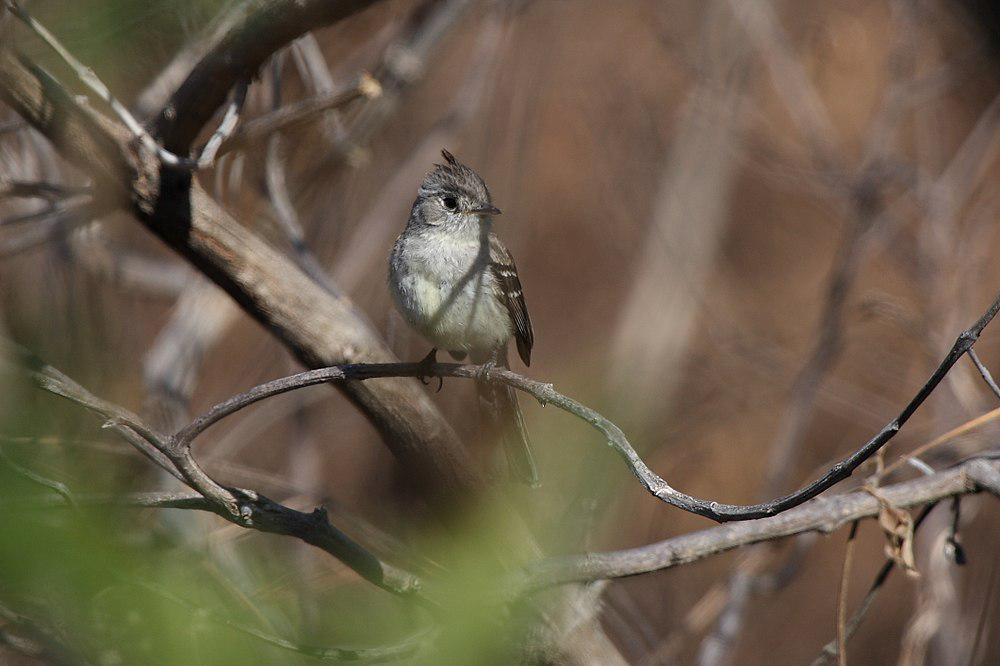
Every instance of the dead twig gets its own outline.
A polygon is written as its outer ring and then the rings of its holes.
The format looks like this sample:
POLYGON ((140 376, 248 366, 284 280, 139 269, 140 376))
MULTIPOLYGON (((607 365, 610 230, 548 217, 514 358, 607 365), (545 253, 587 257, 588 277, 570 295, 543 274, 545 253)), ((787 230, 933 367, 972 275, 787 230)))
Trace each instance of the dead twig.
POLYGON ((847 542, 838 596, 837 613, 837 638, 839 666, 847 666, 846 651, 847 636, 846 621, 846 614, 847 598, 849 587, 850 573, 853 562, 855 539, 859 523, 855 521, 851 526, 847 542))
POLYGON ((287 507, 251 490, 224 487, 205 473, 187 449, 174 446, 175 438, 166 437, 156 432, 128 410, 97 397, 65 375, 12 343, 4 343, 3 348, 40 388, 78 404, 106 419, 105 425, 116 430, 141 452, 170 474, 197 492, 206 503, 192 506, 189 499, 176 508, 197 508, 210 511, 239 526, 250 529, 296 537, 331 554, 370 582, 392 593, 416 598, 428 604, 419 594, 421 583, 417 577, 380 560, 331 524, 323 508, 306 513, 287 507))
MULTIPOLYGON (((643 546, 617 551, 551 558, 529 565, 512 585, 531 590, 567 583, 591 581, 631 576, 663 570, 692 562, 739 547, 808 532, 829 533, 853 521, 878 516, 880 503, 867 492, 859 491, 831 497, 822 497, 773 517, 718 526, 643 546)), ((981 486, 970 478, 969 470, 975 463, 982 462, 996 469, 999 463, 976 458, 951 469, 881 489, 886 498, 900 509, 937 502, 943 498, 980 491, 981 486)))
MULTIPOLYGON (((888 557, 875 577, 864 598, 855 612, 845 626, 842 646, 840 634, 825 645, 819 656, 812 662, 812 666, 821 666, 838 655, 844 644, 853 636, 872 604, 877 594, 891 574, 896 565, 896 561, 888 557)), ((914 530, 918 529, 932 509, 936 506, 936 501, 925 506, 914 522, 914 530)))
POLYGON ((239 150, 260 142, 276 133, 285 132, 307 123, 319 120, 324 112, 341 107, 360 98, 374 99, 381 94, 381 86, 370 74, 364 73, 356 79, 338 87, 331 91, 288 104, 266 114, 245 122, 239 129, 221 143, 217 155, 222 155, 235 150, 239 150))
POLYGON ((985 382, 996 397, 1000 399, 1000 386, 998 386, 987 367, 982 363, 974 349, 970 348, 967 353, 970 359, 973 363, 985 382))

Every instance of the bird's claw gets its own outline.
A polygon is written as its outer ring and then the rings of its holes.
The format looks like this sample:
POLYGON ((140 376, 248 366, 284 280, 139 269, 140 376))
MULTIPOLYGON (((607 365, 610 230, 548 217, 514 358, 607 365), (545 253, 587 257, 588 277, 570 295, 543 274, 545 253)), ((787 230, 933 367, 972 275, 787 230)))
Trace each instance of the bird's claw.
POLYGON ((489 383, 491 379, 491 373, 497 365, 495 359, 490 359, 481 365, 476 374, 476 379, 481 382, 489 383))

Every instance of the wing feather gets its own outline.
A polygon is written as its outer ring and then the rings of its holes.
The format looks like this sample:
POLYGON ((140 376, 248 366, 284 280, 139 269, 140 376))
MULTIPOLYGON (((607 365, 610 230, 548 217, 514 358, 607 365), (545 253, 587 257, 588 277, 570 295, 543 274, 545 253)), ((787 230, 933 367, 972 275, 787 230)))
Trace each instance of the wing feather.
POLYGON ((530 356, 533 343, 533 332, 516 266, 513 258, 509 251, 495 235, 490 234, 490 266, 494 276, 498 297, 506 306, 512 320, 519 355, 525 364, 530 366, 530 356))

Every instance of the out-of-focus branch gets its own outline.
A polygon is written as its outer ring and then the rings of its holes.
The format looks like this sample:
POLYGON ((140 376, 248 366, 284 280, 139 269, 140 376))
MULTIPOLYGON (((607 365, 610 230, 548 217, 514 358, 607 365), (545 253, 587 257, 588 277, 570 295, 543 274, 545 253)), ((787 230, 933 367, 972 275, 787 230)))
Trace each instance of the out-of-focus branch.
POLYGON ((40 388, 84 407, 105 419, 107 427, 115 429, 141 452, 198 493, 201 501, 185 495, 162 495, 156 501, 146 497, 146 505, 208 510, 241 527, 295 537, 334 556, 367 580, 390 592, 419 598, 420 582, 415 576, 380 560, 331 524, 324 509, 318 508, 308 514, 280 504, 252 490, 224 487, 209 476, 193 458, 188 447, 173 446, 175 438, 161 435, 144 423, 138 416, 119 406, 99 398, 56 369, 13 344, 4 343, 3 351, 15 361, 40 388))
POLYGON ((205 280, 191 280, 189 275, 188 286, 177 300, 168 322, 161 330, 144 359, 143 376, 149 395, 149 409, 152 422, 159 427, 171 432, 185 425, 191 418, 188 410, 190 397, 194 390, 199 369, 208 349, 239 315, 239 311, 224 292, 205 280))
MULTIPOLYGON (((692 562, 738 547, 812 531, 829 533, 848 523, 877 515, 881 509, 880 501, 867 492, 860 491, 832 497, 822 497, 773 517, 715 527, 648 545, 619 551, 555 558, 529 566, 524 575, 523 585, 530 589, 576 581, 590 581, 649 573, 692 562)), ((984 465, 1000 473, 1000 462, 981 458, 968 461, 950 470, 880 489, 880 493, 895 507, 907 508, 937 501, 944 498, 978 492, 985 488, 978 479, 982 478, 979 467, 984 465)))
POLYGON ((40 659, 48 663, 63 664, 69 665, 80 662, 80 655, 64 642, 60 632, 20 613, 0 603, 0 618, 5 626, 0 627, 0 643, 35 660, 40 659))
POLYGON ((236 84, 233 93, 233 98, 228 107, 219 126, 199 153, 197 161, 197 168, 205 169, 213 165, 217 155, 221 148, 236 130, 240 115, 247 96, 248 82, 244 80, 236 84))
POLYGON ((283 138, 279 135, 272 135, 268 141, 265 162, 265 182, 268 196, 280 228, 289 242, 296 262, 304 272, 326 291, 337 297, 342 296, 342 292, 332 280, 320 262, 308 247, 298 214, 291 197, 287 184, 283 138))
POLYGON ((323 0, 253 0, 240 9, 243 13, 201 58, 161 111, 155 123, 154 134, 161 138, 167 150, 186 151, 238 81, 251 79, 269 57, 279 49, 306 32, 331 24, 374 4, 378 0, 345 0, 334 2, 323 0))
POLYGON ((90 194, 90 188, 69 186, 41 181, 8 181, 0 180, 0 200, 7 198, 42 198, 50 201, 64 199, 73 196, 90 194))
MULTIPOLYGON (((352 361, 387 362, 396 360, 352 302, 324 291, 288 259, 231 217, 190 178, 190 174, 158 170, 154 157, 135 154, 128 130, 83 108, 47 75, 24 64, 7 50, 0 52, 0 94, 14 109, 54 141, 61 152, 72 161, 86 165, 98 189, 113 192, 115 201, 128 201, 134 214, 163 240, 214 281, 289 348, 306 365, 316 367, 352 361)), ((376 384, 345 384, 343 389, 368 417, 432 503, 453 507, 458 496, 483 487, 468 454, 417 382, 389 378, 376 384)))
POLYGON ((82 83, 107 104, 129 130, 142 144, 149 151, 156 154, 163 163, 173 166, 194 167, 194 163, 178 156, 160 146, 125 106, 111 92, 94 71, 79 61, 40 23, 36 20, 15 0, 5 0, 6 7, 35 33, 44 42, 74 71, 82 83))
POLYGON ((342 140, 334 145, 334 149, 314 169, 321 171, 364 148, 384 122, 396 109, 404 92, 421 79, 433 50, 457 23, 475 4, 475 0, 424 0, 407 19, 399 37, 387 46, 379 63, 372 72, 372 76, 379 86, 380 94, 366 99, 345 127, 342 140))
POLYGON ((289 104, 269 113, 246 122, 222 143, 217 154, 221 155, 257 143, 278 132, 282 132, 322 118, 322 112, 337 108, 362 97, 372 99, 381 94, 381 86, 370 74, 363 74, 356 79, 330 92, 308 98, 289 104))
POLYGON ((134 251, 108 238, 100 224, 96 224, 83 228, 71 235, 69 249, 80 264, 99 278, 145 295, 174 298, 183 292, 185 288, 193 282, 194 273, 187 265, 173 258, 163 260, 134 251))

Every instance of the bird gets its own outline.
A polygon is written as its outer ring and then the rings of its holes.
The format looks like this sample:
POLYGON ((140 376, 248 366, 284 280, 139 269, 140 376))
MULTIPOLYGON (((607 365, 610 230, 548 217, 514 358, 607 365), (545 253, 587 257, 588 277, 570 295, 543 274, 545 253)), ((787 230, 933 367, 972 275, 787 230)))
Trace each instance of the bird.
MULTIPOLYGON (((507 346, 513 336, 519 356, 526 366, 530 366, 534 335, 514 257, 493 231, 494 218, 500 214, 482 177, 443 149, 444 164, 435 164, 420 185, 404 229, 395 242, 389 256, 389 285, 396 307, 405 320, 434 346, 422 363, 435 363, 438 349, 446 350, 459 361, 468 356, 483 367, 483 380, 494 367, 509 368, 507 346)), ((538 485, 538 474, 516 392, 509 386, 480 380, 477 392, 488 424, 501 438, 512 477, 533 486, 538 485)))

